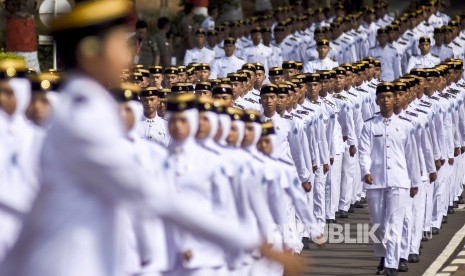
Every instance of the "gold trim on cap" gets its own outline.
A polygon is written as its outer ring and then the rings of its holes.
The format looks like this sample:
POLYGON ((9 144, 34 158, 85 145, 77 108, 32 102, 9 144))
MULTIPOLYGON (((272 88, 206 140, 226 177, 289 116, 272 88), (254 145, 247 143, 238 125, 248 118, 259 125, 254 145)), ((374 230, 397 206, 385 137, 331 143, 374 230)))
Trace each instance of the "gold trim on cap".
POLYGON ((100 0, 98 1, 89 1, 81 4, 77 4, 71 12, 59 17, 52 21, 51 26, 51 31, 60 31, 85 27, 111 20, 123 17, 129 13, 132 4, 127 0, 100 0))

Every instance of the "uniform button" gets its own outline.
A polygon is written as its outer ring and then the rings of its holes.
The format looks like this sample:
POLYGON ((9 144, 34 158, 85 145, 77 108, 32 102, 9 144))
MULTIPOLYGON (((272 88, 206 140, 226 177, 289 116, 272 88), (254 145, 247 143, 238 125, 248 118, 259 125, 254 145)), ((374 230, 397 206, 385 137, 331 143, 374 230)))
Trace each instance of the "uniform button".
POLYGON ((388 165, 387 169, 389 170, 390 168, 388 165))
POLYGON ((388 137, 389 137, 389 134, 385 135, 388 137))
POLYGON ((388 145, 385 147, 389 148, 391 146, 388 145))
POLYGON ((390 159, 389 155, 387 158, 388 159, 390 159))

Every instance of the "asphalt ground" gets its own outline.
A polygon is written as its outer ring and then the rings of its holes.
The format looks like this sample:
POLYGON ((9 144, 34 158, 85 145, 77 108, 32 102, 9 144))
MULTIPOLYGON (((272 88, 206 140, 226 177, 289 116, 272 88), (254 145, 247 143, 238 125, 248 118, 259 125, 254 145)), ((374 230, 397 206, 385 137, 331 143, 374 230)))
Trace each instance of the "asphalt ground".
MULTIPOLYGON (((304 275, 376 275, 376 268, 380 259, 373 256, 373 246, 371 242, 366 243, 328 243, 324 248, 320 249, 314 244, 310 244, 310 249, 302 252, 303 258, 309 262, 308 269, 304 275)), ((430 240, 423 243, 423 247, 421 250, 420 263, 408 263, 409 271, 398 274, 406 276, 418 276, 423 274, 441 253, 448 244, 457 231, 463 227, 465 223, 465 205, 461 205, 455 210, 455 214, 448 215, 448 222, 442 225, 439 235, 432 236, 430 240)), ((343 231, 344 235, 348 234, 347 229, 351 232, 349 237, 356 238, 361 229, 357 229, 357 224, 369 224, 370 221, 367 207, 362 209, 355 209, 355 213, 349 214, 349 219, 336 219, 339 225, 348 224, 347 228, 343 231)), ((465 240, 461 240, 453 252, 442 267, 446 267, 457 255, 464 248, 465 240)), ((359 238, 359 242, 364 240, 359 238)))

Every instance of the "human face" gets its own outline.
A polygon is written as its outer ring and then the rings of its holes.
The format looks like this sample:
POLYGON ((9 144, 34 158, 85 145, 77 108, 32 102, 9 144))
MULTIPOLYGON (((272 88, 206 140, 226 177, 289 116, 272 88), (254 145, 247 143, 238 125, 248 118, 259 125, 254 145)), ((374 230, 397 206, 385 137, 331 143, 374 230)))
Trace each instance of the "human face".
POLYGON ((262 37, 264 45, 269 45, 272 39, 271 33, 269 32, 264 32, 266 33, 262 33, 262 37))
POLYGON ((327 92, 329 91, 330 81, 331 83, 330 79, 326 79, 321 81, 322 88, 322 92, 327 92))
POLYGON ((321 90, 321 84, 318 82, 310 82, 306 84, 307 88, 307 94, 310 99, 314 99, 318 98, 321 90))
POLYGON ((384 93, 380 93, 376 95, 376 101, 380 108, 381 113, 385 114, 393 111, 395 103, 395 96, 393 92, 386 92, 384 93))
POLYGON ((259 45, 262 39, 262 34, 259 32, 254 32, 251 36, 252 40, 254 45, 259 45))
POLYGON ((418 46, 422 55, 425 55, 429 53, 431 48, 431 44, 428 42, 423 42, 418 45, 420 46, 418 46))
POLYGON ((278 98, 276 94, 272 93, 262 94, 260 101, 265 112, 273 112, 276 110, 278 98))
POLYGON ((242 147, 247 147, 252 145, 255 136, 253 123, 246 123, 245 125, 244 138, 241 144, 242 147))
POLYGON ((141 101, 143 108, 144 114, 152 114, 157 111, 157 109, 159 105, 159 100, 158 96, 150 96, 148 97, 141 97, 141 101))
POLYGON ((140 40, 144 40, 147 35, 147 28, 138 28, 140 29, 136 29, 136 37, 140 40))
POLYGON ((181 112, 174 112, 170 117, 168 123, 168 128, 170 135, 174 141, 182 142, 183 141, 187 139, 190 133, 190 130, 189 123, 186 116, 181 112))
POLYGON ((405 103, 407 95, 407 93, 403 91, 396 91, 395 94, 395 101, 394 108, 398 109, 402 109, 405 103))
POLYGON ((336 80, 335 89, 339 92, 343 90, 344 90, 346 83, 346 76, 344 75, 339 74, 336 76, 336 80))
POLYGON ((190 83, 194 83, 196 78, 196 75, 194 74, 190 75, 188 75, 186 79, 186 82, 190 83))
POLYGON ((261 87, 265 79, 265 72, 261 70, 257 70, 256 72, 256 76, 254 86, 257 87, 261 87))
POLYGON ((183 72, 182 73, 178 73, 178 78, 179 82, 184 83, 186 82, 187 74, 188 73, 183 72))
POLYGON ((281 31, 276 32, 274 33, 275 35, 275 40, 277 44, 281 43, 284 40, 285 36, 285 32, 281 31))
POLYGON ((320 59, 322 59, 326 58, 330 50, 329 46, 325 45, 321 46, 320 45, 317 49, 318 53, 320 59))
POLYGON ((228 94, 217 94, 213 96, 213 98, 219 100, 220 102, 221 103, 226 105, 232 107, 234 102, 233 97, 232 95, 228 94))
POLYGON ((16 98, 14 93, 7 81, 0 81, 0 107, 4 112, 10 116, 14 114, 14 112, 16 109, 16 98))
POLYGON ((160 98, 159 101, 159 103, 157 111, 157 115, 163 118, 165 117, 167 110, 167 99, 165 98, 160 98))
POLYGON ((235 81, 231 82, 231 83, 233 91, 234 98, 236 99, 242 95, 243 90, 243 86, 242 82, 236 81, 235 81))
POLYGON ((200 91, 195 91, 195 94, 198 95, 205 97, 212 98, 212 92, 208 90, 198 90, 200 91))
POLYGON ((131 131, 129 130, 133 129, 135 122, 135 118, 134 114, 132 110, 127 103, 123 103, 121 104, 120 105, 120 114, 124 124, 126 132, 131 131))
POLYGON ((277 95, 277 99, 276 108, 277 112, 282 112, 286 110, 289 105, 289 101, 291 100, 289 95, 283 94, 279 94, 277 95))
POLYGON ((205 45, 206 40, 205 35, 201 34, 197 34, 195 37, 195 43, 197 48, 202 49, 205 45))
POLYGON ((31 97, 31 100, 29 105, 26 111, 26 114, 27 118, 31 120, 34 124, 39 125, 39 126, 44 124, 48 119, 51 113, 51 107, 45 93, 33 93, 31 97))
POLYGON ((224 49, 226 57, 229 57, 233 56, 235 49, 235 45, 233 44, 225 44, 224 47, 224 49))
POLYGON ((217 43, 217 36, 215 35, 208 35, 207 38, 207 42, 210 47, 214 47, 217 43))
POLYGON ((260 138, 257 144, 257 149, 264 154, 268 156, 269 156, 272 154, 273 148, 272 141, 270 137, 268 136, 264 136, 260 138))
POLYGON ((152 84, 152 86, 156 87, 157 88, 161 87, 162 85, 163 79, 163 75, 161 74, 151 74, 150 76, 150 80, 152 84))
POLYGON ((233 121, 231 125, 230 131, 226 140, 226 141, 228 144, 229 145, 234 146, 237 144, 239 137, 238 129, 235 123, 233 121))
POLYGON ((383 47, 387 44, 388 40, 388 34, 385 33, 377 35, 377 39, 381 47, 383 47))
POLYGON ((200 112, 199 115, 199 127, 196 136, 197 139, 204 139, 208 137, 211 131, 211 125, 207 115, 206 112, 200 112))
POLYGON ((127 27, 115 27, 107 33, 100 43, 100 50, 98 55, 85 57, 82 58, 82 66, 87 68, 82 68, 89 74, 101 83, 109 84, 108 83, 114 84, 120 82, 120 74, 124 69, 129 67, 131 63, 131 54, 130 47, 126 41, 128 31, 127 27))
POLYGON ((297 70, 295 69, 284 69, 283 71, 284 75, 284 79, 286 80, 290 80, 293 76, 297 74, 297 70))
POLYGON ((164 80, 165 80, 165 84, 167 88, 170 88, 179 81, 178 76, 177 74, 166 74, 164 80))
POLYGON ((205 82, 209 79, 210 75, 210 70, 202 70, 201 69, 199 78, 201 82, 205 82))
POLYGON ((269 79, 271 83, 277 85, 284 81, 284 76, 280 75, 276 76, 269 76, 269 79))

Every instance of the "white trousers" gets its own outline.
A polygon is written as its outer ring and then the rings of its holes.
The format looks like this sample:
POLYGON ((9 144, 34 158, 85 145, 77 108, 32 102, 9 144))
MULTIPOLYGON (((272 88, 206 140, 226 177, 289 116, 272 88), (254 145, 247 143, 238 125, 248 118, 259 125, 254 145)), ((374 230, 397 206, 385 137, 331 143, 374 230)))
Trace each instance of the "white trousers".
POLYGON ((425 209, 424 220, 423 231, 431 231, 432 225, 432 219, 434 203, 434 195, 435 185, 437 185, 437 182, 430 183, 428 182, 425 188, 426 193, 425 200, 425 209))
POLYGON ((409 195, 407 198, 406 196, 406 201, 405 214, 403 222, 402 234, 401 239, 400 258, 407 259, 410 251, 410 246, 412 238, 412 229, 414 225, 413 208, 413 200, 409 195))
POLYGON ((324 232, 325 222, 325 191, 326 179, 329 173, 323 173, 323 166, 320 166, 316 173, 315 182, 312 189, 313 190, 314 212, 316 219, 318 230, 322 233, 324 232))
POLYGON ((348 149, 346 149, 342 160, 342 168, 341 185, 339 205, 339 210, 348 211, 350 206, 353 194, 355 174, 354 173, 356 165, 356 157, 351 157, 348 149))
POLYGON ((432 185, 427 181, 422 181, 419 186, 417 195, 412 199, 413 203, 412 212, 412 226, 411 232, 410 247, 409 254, 419 254, 420 245, 422 237, 422 233, 424 228, 425 222, 425 212, 427 204, 427 188, 432 185))
POLYGON ((361 199, 363 190, 363 183, 361 180, 361 172, 359 160, 359 156, 358 151, 354 157, 355 159, 356 157, 354 172, 353 171, 354 177, 354 178, 352 194, 351 204, 353 204, 361 199))
POLYGON ((380 227, 374 232, 379 241, 374 244, 374 254, 378 257, 385 257, 385 267, 397 269, 401 252, 401 242, 403 223, 409 195, 409 189, 404 188, 390 187, 392 188, 374 189, 367 190, 367 198, 371 223, 380 227))
POLYGON ((333 164, 330 169, 329 174, 326 180, 326 198, 325 196, 326 203, 325 208, 326 206, 326 219, 335 219, 335 214, 338 210, 338 207, 340 198, 341 186, 342 165, 343 153, 335 155, 333 164))
POLYGON ((448 187, 450 184, 450 170, 451 166, 446 161, 445 163, 438 172, 438 177, 434 187, 433 202, 432 223, 432 227, 440 228, 443 216, 447 215, 447 209, 448 205, 447 196, 448 187))
POLYGON ((164 276, 226 276, 228 275, 228 271, 226 267, 225 266, 210 268, 203 268, 191 269, 185 268, 180 266, 172 270, 163 273, 164 276))

